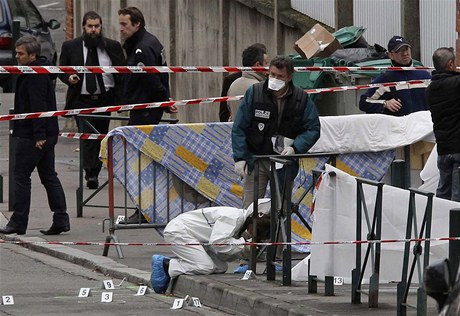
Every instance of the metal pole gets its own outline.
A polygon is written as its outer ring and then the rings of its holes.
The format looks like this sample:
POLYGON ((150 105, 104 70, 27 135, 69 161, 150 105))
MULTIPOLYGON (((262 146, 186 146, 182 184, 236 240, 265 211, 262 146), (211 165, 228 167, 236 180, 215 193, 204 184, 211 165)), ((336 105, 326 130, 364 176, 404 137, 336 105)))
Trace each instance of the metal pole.
MULTIPOLYGON (((449 259, 451 275, 451 284, 454 284, 457 270, 459 266, 460 256, 460 240, 449 240, 449 259)), ((460 237, 460 208, 450 209, 449 222, 449 237, 460 237)))
POLYGON ((403 160, 394 160, 392 164, 391 165, 391 185, 397 187, 401 188, 405 188, 406 179, 405 178, 405 161, 403 160))
MULTIPOLYGON (((10 119, 9 124, 9 176, 8 203, 8 210, 10 211, 14 211, 15 195, 14 191, 15 185, 14 173, 15 161, 15 139, 14 139, 12 134, 14 121, 10 119)), ((12 114, 14 113, 14 109, 10 109, 8 114, 12 114)))

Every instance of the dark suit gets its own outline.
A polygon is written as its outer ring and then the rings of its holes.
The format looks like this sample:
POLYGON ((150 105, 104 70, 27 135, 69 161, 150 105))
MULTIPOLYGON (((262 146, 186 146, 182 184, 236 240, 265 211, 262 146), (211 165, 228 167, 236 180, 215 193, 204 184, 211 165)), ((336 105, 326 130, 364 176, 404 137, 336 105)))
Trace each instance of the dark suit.
MULTIPOLYGON (((80 73, 77 76, 81 79, 75 84, 70 84, 69 80, 70 74, 63 74, 58 77, 68 86, 65 109, 73 109, 99 107, 120 104, 121 88, 121 75, 113 75, 115 86, 111 89, 107 91, 101 88, 102 82, 102 77, 98 78, 98 82, 101 93, 92 95, 86 94, 82 94, 82 89, 84 74, 80 73)), ((91 179, 97 183, 97 178, 103 164, 99 160, 100 141, 96 140, 85 140, 82 145, 83 155, 83 165, 86 180, 91 179)), ((59 64, 62 66, 80 66, 85 65, 83 46, 84 45, 83 36, 75 39, 64 42, 62 46, 59 64)), ((110 59, 113 66, 121 66, 126 65, 126 62, 122 47, 119 42, 103 37, 103 48, 110 59)), ((94 126, 100 134, 105 134, 108 132, 109 120, 104 120, 95 119, 87 121, 94 126)), ((96 133, 84 123, 77 121, 80 132, 91 133, 96 133)), ((110 113, 103 113, 103 115, 110 115, 110 113)))

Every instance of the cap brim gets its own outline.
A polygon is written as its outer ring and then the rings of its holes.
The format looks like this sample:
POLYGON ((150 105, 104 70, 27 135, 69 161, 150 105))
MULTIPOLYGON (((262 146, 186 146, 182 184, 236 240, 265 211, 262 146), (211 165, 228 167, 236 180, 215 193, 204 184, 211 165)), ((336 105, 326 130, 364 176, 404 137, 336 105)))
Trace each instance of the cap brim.
POLYGON ((401 47, 406 46, 408 46, 410 48, 412 47, 408 44, 406 43, 402 43, 398 45, 391 51, 394 52, 398 51, 401 47))

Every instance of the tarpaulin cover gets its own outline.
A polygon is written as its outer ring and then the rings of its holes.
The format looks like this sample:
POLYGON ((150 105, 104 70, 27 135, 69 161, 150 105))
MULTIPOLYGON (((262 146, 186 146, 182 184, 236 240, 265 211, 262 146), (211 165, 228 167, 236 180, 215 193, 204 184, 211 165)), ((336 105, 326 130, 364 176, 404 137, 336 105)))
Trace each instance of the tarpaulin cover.
MULTIPOLYGON (((199 124, 186 124, 118 127, 110 132, 107 137, 113 137, 114 167, 114 175, 125 187, 133 201, 153 223, 166 223, 168 218, 173 218, 181 212, 181 206, 186 212, 196 208, 193 202, 182 201, 166 171, 168 170, 208 199, 215 205, 241 207, 242 181, 234 171, 234 162, 232 158, 231 135, 232 123, 201 123, 199 124), (126 153, 126 184, 125 181, 125 151, 126 153)), ((421 115, 413 120, 382 115, 352 115, 354 116, 321 117, 321 137, 311 152, 341 153, 337 158, 337 167, 353 175, 379 181, 384 176, 394 157, 394 148, 412 143, 425 138, 429 132, 421 115), (417 128, 416 121, 423 127, 417 128)), ((301 168, 294 185, 293 201, 297 201, 312 182, 311 169, 323 169, 328 157, 303 159, 300 164, 301 168)), ((292 241, 302 241, 311 239, 311 233, 295 215, 292 224, 292 241)), ((300 214, 311 224, 310 211, 311 193, 300 204, 300 214)), ((101 155, 103 159, 107 157, 106 146, 101 147, 101 155)), ((310 247, 302 247, 297 250, 306 250, 310 247)))

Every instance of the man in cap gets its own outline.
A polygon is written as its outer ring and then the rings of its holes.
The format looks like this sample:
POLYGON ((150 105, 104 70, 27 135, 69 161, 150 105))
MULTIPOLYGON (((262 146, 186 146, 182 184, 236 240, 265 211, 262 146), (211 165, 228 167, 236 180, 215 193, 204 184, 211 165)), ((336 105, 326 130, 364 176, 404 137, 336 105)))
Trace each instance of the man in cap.
MULTIPOLYGON (((359 110, 369 113, 380 113, 397 116, 403 116, 417 111, 428 110, 428 105, 425 98, 425 89, 428 83, 412 85, 403 84, 391 87, 382 87, 370 89, 360 97, 359 110)), ((410 43, 404 38, 400 36, 393 36, 388 43, 388 50, 387 54, 391 61, 391 66, 396 67, 409 67, 413 66, 410 43)), ((376 77, 372 83, 381 83, 431 79, 431 75, 426 70, 391 70, 383 73, 376 77)))

